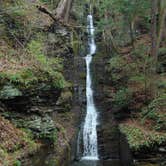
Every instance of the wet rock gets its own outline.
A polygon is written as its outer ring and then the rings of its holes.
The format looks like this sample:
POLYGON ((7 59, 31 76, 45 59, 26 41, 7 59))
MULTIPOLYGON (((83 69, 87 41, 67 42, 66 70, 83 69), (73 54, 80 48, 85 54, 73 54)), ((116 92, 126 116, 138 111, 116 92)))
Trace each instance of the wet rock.
POLYGON ((55 106, 58 99, 60 95, 60 90, 52 89, 51 88, 47 90, 36 90, 36 91, 32 93, 33 92, 25 92, 21 95, 23 96, 14 96, 16 97, 1 100, 2 102, 8 110, 19 112, 24 112, 31 113, 29 112, 36 113, 42 115, 46 113, 47 113, 51 112, 56 111, 54 107, 55 106))
POLYGON ((22 96, 22 92, 13 86, 11 85, 5 85, 0 91, 0 99, 11 99, 18 96, 22 96))
MULTIPOLYGON (((17 93, 12 93, 11 98, 5 98, 1 101, 0 106, 1 114, 6 118, 13 122, 17 127, 22 128, 28 129, 33 133, 35 137, 39 138, 43 138, 54 139, 56 131, 56 127, 54 124, 54 122, 49 114, 54 111, 56 111, 56 107, 55 106, 58 99, 60 95, 60 90, 54 89, 50 87, 46 88, 47 87, 44 88, 39 86, 38 89, 33 90, 26 92, 22 94, 18 92, 14 89, 17 93), (18 96, 21 95, 23 96, 18 96)), ((12 90, 9 90, 13 92, 13 87, 12 90)))
POLYGON ((41 117, 36 115, 35 115, 31 117, 29 121, 27 119, 27 124, 26 124, 28 128, 35 132, 38 132, 37 135, 44 134, 48 134, 55 129, 54 123, 52 119, 51 120, 50 116, 41 117))
POLYGON ((159 152, 164 153, 166 153, 166 148, 162 147, 160 147, 159 150, 159 152))
POLYGON ((29 109, 29 113, 30 112, 34 113, 32 112, 37 113, 41 115, 48 113, 50 113, 54 111, 55 111, 55 109, 50 107, 49 109, 49 107, 39 106, 33 106, 29 109))

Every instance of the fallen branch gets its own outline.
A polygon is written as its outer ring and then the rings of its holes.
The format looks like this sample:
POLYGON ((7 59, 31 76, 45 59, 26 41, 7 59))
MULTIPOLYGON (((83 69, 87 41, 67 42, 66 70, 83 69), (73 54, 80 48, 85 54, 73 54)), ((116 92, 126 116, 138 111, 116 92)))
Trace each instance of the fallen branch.
POLYGON ((57 22, 66 27, 72 28, 76 28, 81 29, 79 28, 87 29, 87 27, 85 26, 77 26, 70 24, 66 23, 61 19, 57 18, 56 15, 53 14, 44 7, 42 6, 36 6, 39 11, 45 13, 46 14, 53 19, 53 21, 57 22))
POLYGON ((41 6, 37 6, 39 5, 36 6, 38 10, 48 15, 55 21, 57 21, 57 19, 54 14, 53 14, 46 9, 45 7, 41 6))

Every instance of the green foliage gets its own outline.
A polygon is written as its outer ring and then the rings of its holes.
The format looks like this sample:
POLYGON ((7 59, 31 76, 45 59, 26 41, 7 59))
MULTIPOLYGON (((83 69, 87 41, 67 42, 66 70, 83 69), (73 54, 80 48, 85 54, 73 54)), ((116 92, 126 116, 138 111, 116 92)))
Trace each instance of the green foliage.
POLYGON ((166 88, 166 80, 162 79, 164 80, 158 80, 157 83, 157 87, 162 90, 164 91, 166 88))
POLYGON ((42 63, 47 64, 47 60, 43 53, 43 49, 42 51, 43 47, 43 45, 41 41, 36 40, 32 40, 28 45, 28 48, 31 53, 38 61, 42 63))
POLYGON ((164 47, 163 47, 159 49, 159 56, 164 55, 166 55, 166 48, 164 47))
MULTIPOLYGON (((114 38, 115 41, 120 45, 124 45, 131 42, 131 34, 132 32, 134 37, 135 35, 136 37, 135 28, 134 30, 133 28, 131 33, 131 25, 135 23, 135 21, 139 18, 141 21, 141 25, 142 25, 147 29, 150 25, 149 21, 150 15, 150 1, 146 1, 142 0, 138 1, 139 0, 132 0, 132 2, 129 0, 102 0, 98 5, 96 2, 96 7, 99 11, 98 14, 101 19, 98 22, 98 28, 102 33, 104 29, 106 32, 112 31, 114 38)), ((108 42, 110 42, 110 37, 109 35, 105 38, 107 38, 108 42)))
POLYGON ((7 83, 12 84, 22 89, 35 87, 38 83, 48 83, 52 86, 57 88, 61 88, 65 87, 67 83, 64 79, 63 74, 63 67, 62 62, 63 62, 61 58, 51 58, 46 57, 43 53, 43 45, 42 36, 36 40, 32 40, 28 45, 28 50, 31 55, 33 59, 32 66, 24 68, 25 67, 23 67, 19 70, 15 72, 1 72, 0 75, 0 85, 9 84, 7 83))
POLYGON ((19 16, 25 17, 26 15, 26 14, 30 11, 26 10, 25 11, 27 4, 25 0, 15 0, 17 1, 6 2, 2 3, 3 9, 5 9, 5 12, 10 15, 11 13, 13 18, 18 18, 17 16, 21 17, 19 16))
POLYGON ((109 68, 108 66, 107 70, 110 71, 118 69, 120 70, 125 64, 126 66, 126 63, 124 59, 122 58, 124 57, 116 56, 112 58, 111 58, 109 62, 109 68))
POLYGON ((16 160, 13 165, 16 166, 21 166, 21 161, 20 160, 16 160))
POLYGON ((142 114, 142 119, 143 117, 142 121, 144 124, 145 120, 149 119, 153 121, 154 125, 153 124, 153 129, 158 130, 165 130, 166 126, 166 114, 164 110, 166 107, 166 102, 165 104, 166 98, 166 94, 162 94, 162 95, 154 99, 147 107, 143 109, 142 114))
POLYGON ((54 131, 48 133, 44 131, 39 134, 41 135, 37 136, 41 139, 48 139, 52 144, 56 144, 57 138, 57 129, 52 130, 54 131))
POLYGON ((137 72, 140 72, 140 75, 143 71, 143 74, 148 74, 148 71, 150 74, 153 70, 154 65, 153 67, 152 64, 154 60, 153 58, 149 56, 148 47, 141 44, 137 46, 132 52, 133 63, 134 63, 136 68, 135 68, 137 72))
POLYGON ((132 95, 132 93, 129 89, 125 88, 123 89, 118 90, 114 96, 113 95, 113 100, 112 100, 114 108, 115 106, 116 108, 121 110, 122 109, 127 107, 131 101, 132 95))
POLYGON ((165 67, 166 61, 166 48, 164 47, 163 47, 159 49, 158 58, 158 71, 162 73, 164 73, 166 71, 165 67))
POLYGON ((0 18, 3 28, 3 36, 9 45, 13 47, 18 48, 18 46, 22 48, 24 48, 31 38, 31 37, 35 35, 36 31, 38 31, 40 30, 36 30, 35 25, 36 27, 36 20, 38 20, 41 18, 37 18, 38 16, 37 11, 35 6, 36 6, 38 2, 36 1, 18 0, 12 1, 5 1, 1 3, 1 9, 0 18))
POLYGON ((136 1, 138 0, 133 0, 132 2, 129 0, 114 0, 114 4, 117 6, 117 10, 120 10, 118 11, 128 17, 129 21, 130 20, 134 19, 134 17, 142 16, 143 17, 147 14, 147 10, 149 10, 150 4, 150 3, 151 2, 142 0, 136 1))
POLYGON ((109 77, 110 81, 111 81, 115 83, 119 83, 121 82, 119 81, 123 81, 121 83, 124 83, 127 80, 130 73, 129 69, 129 65, 128 65, 126 60, 122 57, 118 56, 114 56, 116 57, 111 58, 106 68, 107 72, 111 73, 110 74, 110 79, 109 77))
MULTIPOLYGON (((106 69, 109 75, 109 78, 108 78, 114 87, 119 90, 113 100, 115 107, 117 104, 117 108, 123 108, 123 104, 126 108, 128 104, 132 103, 136 99, 131 97, 132 95, 138 97, 136 96, 141 97, 141 95, 148 95, 150 89, 152 84, 152 80, 153 78, 151 72, 152 74, 152 58, 147 55, 146 56, 147 51, 147 47, 145 47, 142 45, 138 45, 134 50, 130 56, 126 57, 118 55, 112 57, 106 67, 106 69), (124 89, 128 88, 128 92, 124 90, 124 89), (141 94, 140 95, 140 96, 137 95, 141 94), (130 100, 130 102, 127 101, 130 100), (120 90, 123 89, 122 91, 120 90)), ((147 99, 148 101, 148 96, 147 99)))
POLYGON ((121 132, 125 134, 129 143, 130 146, 133 151, 138 151, 142 149, 148 148, 152 148, 156 145, 160 145, 166 141, 166 134, 163 134, 155 132, 147 132, 140 128, 138 128, 135 126, 127 125, 123 125, 123 123, 120 127, 121 132))
POLYGON ((3 84, 9 84, 7 83, 13 84, 19 88, 28 88, 34 85, 38 82, 38 78, 35 75, 33 70, 31 69, 22 69, 22 70, 16 73, 8 73, 10 72, 6 73, 4 72, 0 74, 1 81, 0 82, 3 86, 3 84))
POLYGON ((47 79, 53 82, 52 84, 54 87, 63 88, 65 85, 65 81, 63 76, 61 72, 63 71, 62 60, 63 59, 57 58, 50 58, 46 57, 43 53, 43 49, 42 42, 39 40, 33 40, 28 44, 28 48, 31 53, 34 57, 40 63, 42 72, 45 75, 47 75, 46 78, 42 78, 43 76, 39 77, 42 79, 47 79))
POLYGON ((140 82, 144 82, 145 80, 145 76, 143 75, 137 75, 132 77, 128 80, 131 81, 140 82))

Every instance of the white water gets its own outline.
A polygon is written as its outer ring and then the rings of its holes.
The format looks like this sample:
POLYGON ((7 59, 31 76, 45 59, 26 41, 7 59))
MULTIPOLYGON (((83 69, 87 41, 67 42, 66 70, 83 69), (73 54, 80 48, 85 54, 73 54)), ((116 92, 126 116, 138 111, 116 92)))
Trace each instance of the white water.
POLYGON ((87 20, 88 24, 87 31, 88 29, 89 39, 88 43, 89 45, 89 54, 85 57, 86 63, 87 74, 86 77, 86 95, 87 101, 86 114, 85 121, 83 129, 83 138, 84 150, 82 159, 85 160, 98 160, 97 136, 97 132, 96 128, 97 124, 97 113, 94 102, 93 96, 92 83, 90 71, 90 65, 92 61, 92 57, 96 50, 96 47, 94 39, 94 32, 93 19, 92 15, 88 15, 87 20))

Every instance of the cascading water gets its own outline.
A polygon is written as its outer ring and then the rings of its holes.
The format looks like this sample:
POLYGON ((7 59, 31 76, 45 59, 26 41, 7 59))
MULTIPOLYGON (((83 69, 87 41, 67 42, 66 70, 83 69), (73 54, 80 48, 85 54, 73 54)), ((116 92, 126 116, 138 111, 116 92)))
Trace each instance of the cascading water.
POLYGON ((92 15, 88 15, 87 19, 88 25, 87 29, 88 31, 89 36, 88 39, 89 51, 89 55, 88 53, 85 59, 86 61, 87 76, 86 74, 86 95, 87 101, 86 114, 85 121, 83 129, 83 144, 84 150, 82 159, 85 160, 98 160, 98 156, 97 133, 96 127, 97 125, 97 113, 94 102, 93 96, 92 83, 90 71, 90 65, 92 61, 92 57, 94 53, 95 55, 96 47, 94 37, 94 32, 93 19, 92 15))

